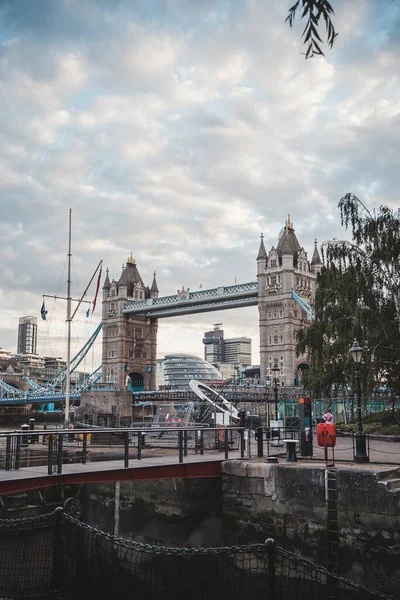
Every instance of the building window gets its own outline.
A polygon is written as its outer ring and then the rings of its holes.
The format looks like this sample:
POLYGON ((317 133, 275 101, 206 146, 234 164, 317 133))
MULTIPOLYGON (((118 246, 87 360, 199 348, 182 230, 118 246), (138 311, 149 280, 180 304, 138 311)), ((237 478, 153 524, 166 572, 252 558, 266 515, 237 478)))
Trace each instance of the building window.
POLYGON ((280 338, 280 343, 283 344, 283 335, 281 335, 280 338))
POLYGON ((277 262, 276 259, 272 259, 274 260, 271 260, 271 268, 275 268, 277 266, 277 262))
POLYGON ((274 337, 274 344, 278 344, 278 337, 276 334, 274 337))
POLYGON ((272 345, 272 338, 273 337, 269 336, 269 345, 272 345))
POLYGON ((268 319, 271 319, 271 311, 268 311, 268 319))
POLYGON ((280 311, 279 315, 281 319, 283 316, 283 310, 280 310, 280 311))
POLYGON ((276 276, 272 276, 271 279, 271 285, 274 286, 276 285, 276 276))

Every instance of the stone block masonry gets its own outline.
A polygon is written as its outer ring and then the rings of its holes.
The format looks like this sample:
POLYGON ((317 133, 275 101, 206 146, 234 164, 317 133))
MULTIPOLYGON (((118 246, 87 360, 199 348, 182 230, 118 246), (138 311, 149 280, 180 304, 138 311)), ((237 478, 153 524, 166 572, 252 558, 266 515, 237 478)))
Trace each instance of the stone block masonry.
MULTIPOLYGON (((325 464, 271 464, 263 462, 229 461, 222 464, 222 542, 227 545, 240 543, 263 542, 268 537, 276 538, 277 544, 326 567, 327 531, 326 470, 325 464)), ((400 478, 400 469, 387 467, 379 469, 371 465, 356 469, 353 465, 341 465, 336 468, 339 536, 339 574, 396 597, 400 583, 400 489, 396 492, 387 482, 400 478)))

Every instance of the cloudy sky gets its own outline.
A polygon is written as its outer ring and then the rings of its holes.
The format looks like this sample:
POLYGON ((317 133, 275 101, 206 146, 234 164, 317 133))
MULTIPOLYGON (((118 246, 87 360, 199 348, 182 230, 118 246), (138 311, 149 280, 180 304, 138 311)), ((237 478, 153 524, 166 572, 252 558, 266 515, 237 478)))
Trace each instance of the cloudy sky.
MULTIPOLYGON (((73 217, 73 295, 83 291, 100 259, 116 280, 131 251, 146 284, 150 285, 155 269, 161 296, 173 293, 183 285, 193 290, 255 280, 260 232, 264 232, 268 247, 274 244, 289 212, 301 244, 311 253, 313 241, 343 236, 336 203, 350 190, 371 207, 384 203, 398 207, 400 139, 400 2, 387 0, 333 0, 338 40, 326 57, 305 61, 300 40, 303 22, 291 30, 284 22, 291 0, 2 0, 0 5, 0 204, 1 208, 0 347, 16 352, 18 317, 35 314, 39 321, 39 353, 65 355, 65 301, 47 301, 48 321, 39 319, 43 293, 65 295, 69 207, 73 217)), ((227 338, 246 334, 253 338, 253 363, 259 363, 257 308, 159 320, 159 357, 172 350, 203 355, 202 334, 216 322, 223 322, 227 338)), ((88 320, 81 309, 73 324, 74 351, 101 320, 99 310, 88 320)), ((90 360, 100 362, 99 344, 90 360)))

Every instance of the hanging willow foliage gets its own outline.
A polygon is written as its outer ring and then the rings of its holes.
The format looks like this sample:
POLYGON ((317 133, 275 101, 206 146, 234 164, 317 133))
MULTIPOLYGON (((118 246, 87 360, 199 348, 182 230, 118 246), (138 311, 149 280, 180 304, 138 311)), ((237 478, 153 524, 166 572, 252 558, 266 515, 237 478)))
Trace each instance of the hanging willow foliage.
POLYGON ((290 9, 286 20, 292 28, 297 16, 308 21, 302 34, 303 43, 307 46, 305 57, 307 59, 317 55, 323 56, 324 54, 321 48, 323 41, 318 32, 321 23, 325 23, 326 37, 326 42, 331 49, 338 34, 336 32, 332 22, 332 18, 334 11, 328 0, 298 0, 290 9))
POLYGON ((298 352, 308 351, 310 358, 310 371, 306 375, 306 382, 312 389, 314 395, 333 395, 349 391, 349 385, 353 390, 354 366, 348 351, 356 337, 364 351, 362 373, 364 390, 370 393, 375 389, 385 387, 395 393, 400 393, 400 209, 395 211, 386 206, 370 212, 354 194, 346 194, 339 203, 342 225, 351 231, 352 240, 334 240, 324 243, 322 249, 323 267, 318 277, 315 304, 315 320, 307 331, 299 334, 298 352))

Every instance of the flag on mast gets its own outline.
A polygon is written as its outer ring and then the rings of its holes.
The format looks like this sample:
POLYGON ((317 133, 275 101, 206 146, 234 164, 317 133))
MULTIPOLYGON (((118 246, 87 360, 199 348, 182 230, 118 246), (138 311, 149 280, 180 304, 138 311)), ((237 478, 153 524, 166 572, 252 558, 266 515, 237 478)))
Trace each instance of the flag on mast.
POLYGON ((98 277, 95 295, 95 297, 92 303, 92 315, 95 309, 98 293, 101 279, 102 271, 102 267, 101 265, 98 277))
POLYGON ((48 311, 45 308, 45 304, 44 299, 42 304, 41 311, 41 316, 43 320, 46 320, 47 317, 46 316, 48 311))

